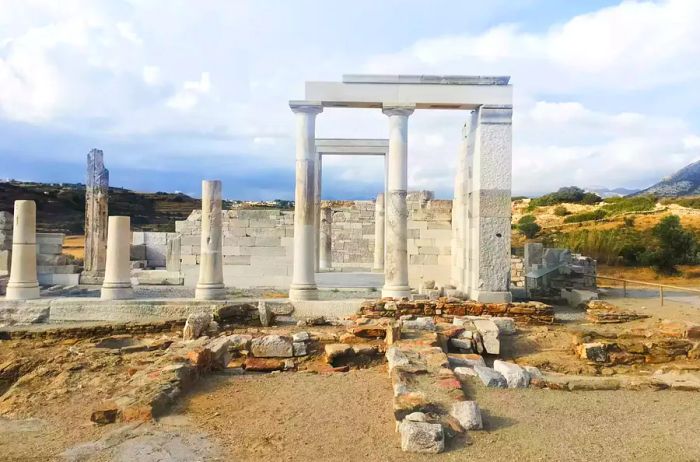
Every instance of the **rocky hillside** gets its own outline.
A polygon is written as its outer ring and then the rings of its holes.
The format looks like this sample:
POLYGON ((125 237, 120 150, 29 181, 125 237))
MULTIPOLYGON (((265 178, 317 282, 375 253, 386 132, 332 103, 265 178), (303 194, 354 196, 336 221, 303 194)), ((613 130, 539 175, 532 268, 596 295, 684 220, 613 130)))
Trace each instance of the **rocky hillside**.
MULTIPOLYGON (((19 182, 0 182, 0 211, 13 211, 14 200, 24 199, 33 200, 37 203, 37 229, 41 232, 62 232, 68 234, 82 234, 84 230, 85 196, 85 186, 81 184, 54 184, 19 182)), ((174 222, 186 218, 192 210, 201 207, 201 201, 186 195, 160 192, 154 193, 140 193, 121 188, 110 188, 109 205, 109 215, 126 215, 131 216, 133 230, 142 230, 174 231, 174 222)))
POLYGON ((700 195, 700 161, 696 161, 656 184, 648 188, 634 194, 639 195, 652 194, 661 197, 673 197, 693 195, 700 195))

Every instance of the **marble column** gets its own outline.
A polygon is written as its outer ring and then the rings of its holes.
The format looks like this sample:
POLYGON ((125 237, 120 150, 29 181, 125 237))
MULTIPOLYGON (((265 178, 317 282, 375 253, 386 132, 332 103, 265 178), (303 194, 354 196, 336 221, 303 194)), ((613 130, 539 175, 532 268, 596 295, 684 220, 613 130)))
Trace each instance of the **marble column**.
POLYGON ((315 281, 315 263, 316 217, 319 213, 314 205, 316 185, 316 165, 317 153, 315 145, 315 118, 323 109, 321 103, 311 102, 290 102, 290 107, 295 114, 297 119, 296 138, 296 173, 295 196, 293 274, 288 297, 293 300, 307 300, 317 298, 317 287, 315 281))
POLYGON ((13 237, 10 275, 6 290, 6 299, 15 300, 26 300, 39 298, 40 292, 37 276, 36 216, 36 205, 34 201, 28 200, 16 200, 14 205, 13 237))
POLYGON ((220 180, 203 180, 202 186, 201 246, 199 276, 194 297, 199 300, 214 300, 225 299, 226 292, 223 280, 222 239, 222 185, 220 180))
POLYGON ((131 234, 130 225, 130 217, 126 216, 110 216, 108 220, 107 246, 106 265, 105 273, 101 291, 101 298, 105 300, 116 300, 133 298, 133 289, 131 284, 130 253, 131 234))
POLYGON ((378 193, 375 204, 375 228, 374 255, 373 272, 384 272, 385 244, 385 197, 384 193, 378 193))
POLYGON ((321 193, 322 171, 322 157, 316 152, 315 173, 315 185, 314 194, 315 222, 314 224, 316 232, 315 241, 315 272, 318 272, 320 268, 320 260, 321 246, 320 242, 321 238, 321 193))
POLYGON ((480 302, 504 303, 512 300, 510 289, 511 217, 512 130, 512 106, 483 106, 475 111, 474 126, 470 131, 473 135, 473 158, 470 201, 470 214, 469 218, 470 238, 468 245, 471 260, 469 297, 480 302))
POLYGON ((469 125, 465 124, 462 131, 462 138, 457 156, 452 209, 452 232, 451 255, 451 275, 452 283, 457 289, 466 293, 465 282, 465 270, 467 269, 465 224, 466 220, 466 184, 469 175, 468 168, 468 139, 469 125))
POLYGON ((410 288, 408 284, 407 222, 408 218, 408 212, 406 200, 407 190, 407 140, 408 118, 414 111, 414 106, 384 106, 383 111, 389 118, 389 137, 387 195, 385 199, 385 215, 386 221, 385 236, 385 282, 382 292, 382 297, 391 297, 398 298, 410 296, 410 288))
POLYGON ((85 221, 85 244, 84 267, 80 282, 91 284, 100 284, 104 276, 106 261, 108 214, 109 171, 104 167, 104 158, 102 150, 94 149, 88 153, 87 160, 86 200, 85 221))
POLYGON ((330 270, 332 267, 332 208, 327 206, 321 208, 320 219, 320 263, 319 265, 321 270, 330 270))

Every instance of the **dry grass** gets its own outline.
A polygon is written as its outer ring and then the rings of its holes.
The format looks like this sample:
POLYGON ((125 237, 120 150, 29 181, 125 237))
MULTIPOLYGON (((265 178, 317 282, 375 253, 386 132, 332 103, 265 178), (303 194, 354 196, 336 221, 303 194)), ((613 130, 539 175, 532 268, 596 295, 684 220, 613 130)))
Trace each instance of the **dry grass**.
POLYGON ((84 235, 78 235, 76 236, 66 236, 64 240, 63 250, 63 254, 67 254, 79 259, 84 259, 84 235))

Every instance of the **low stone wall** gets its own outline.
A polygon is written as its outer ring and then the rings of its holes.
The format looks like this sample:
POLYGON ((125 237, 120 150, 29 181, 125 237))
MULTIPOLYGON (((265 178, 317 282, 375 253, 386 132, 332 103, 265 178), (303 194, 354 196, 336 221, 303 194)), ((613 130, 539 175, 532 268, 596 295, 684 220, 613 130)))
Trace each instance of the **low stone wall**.
POLYGON ((524 261, 522 257, 511 255, 511 286, 516 287, 525 287, 525 280, 524 261))
POLYGON ((171 232, 152 232, 134 231, 132 234, 132 251, 131 260, 144 261, 148 268, 164 268, 166 265, 168 242, 177 237, 179 233, 171 232))
POLYGON ((487 315, 497 317, 512 317, 516 322, 538 324, 550 324, 554 322, 554 311, 551 306, 538 302, 532 302, 497 304, 480 303, 471 301, 464 301, 443 297, 437 300, 394 301, 386 299, 367 301, 362 304, 360 314, 367 317, 376 318, 381 317, 398 318, 405 315, 422 316, 439 316, 449 321, 453 316, 482 316, 487 315))
POLYGON ((72 264, 69 256, 62 254, 63 246, 65 235, 61 233, 36 233, 37 253, 37 270, 39 283, 45 285, 77 285, 80 277, 78 265, 72 264))

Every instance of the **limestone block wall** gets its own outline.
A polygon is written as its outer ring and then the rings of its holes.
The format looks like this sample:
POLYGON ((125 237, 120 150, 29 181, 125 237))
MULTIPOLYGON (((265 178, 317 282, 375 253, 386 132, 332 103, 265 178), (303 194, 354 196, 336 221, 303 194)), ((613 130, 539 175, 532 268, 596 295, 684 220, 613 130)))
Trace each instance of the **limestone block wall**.
POLYGON ((423 281, 433 280, 440 285, 449 284, 451 275, 452 210, 452 200, 434 200, 432 192, 426 191, 412 192, 407 195, 407 203, 409 216, 408 223, 409 284, 413 287, 419 287, 423 281))
POLYGON ((146 260, 148 268, 162 268, 166 266, 166 262, 168 242, 178 236, 178 232, 152 232, 134 231, 132 234, 132 260, 146 260))
POLYGON ((375 218, 374 214, 375 206, 374 201, 322 201, 322 206, 331 206, 332 214, 331 236, 332 264, 335 269, 351 269, 367 271, 371 270, 373 264, 374 246, 374 226, 375 218))
POLYGON ((36 233, 37 251, 37 270, 39 283, 46 285, 71 285, 78 284, 79 279, 78 266, 72 263, 67 255, 62 254, 63 246, 65 235, 61 233, 36 233))
MULTIPOLYGON (((293 250, 293 211, 274 209, 257 210, 234 209, 222 211, 223 243, 223 264, 224 280, 227 285, 240 288, 259 287, 287 287, 291 281, 293 250)), ((185 286, 196 286, 199 270, 201 219, 201 211, 195 210, 186 220, 176 222, 176 232, 181 235, 181 250, 182 268, 185 286)))

